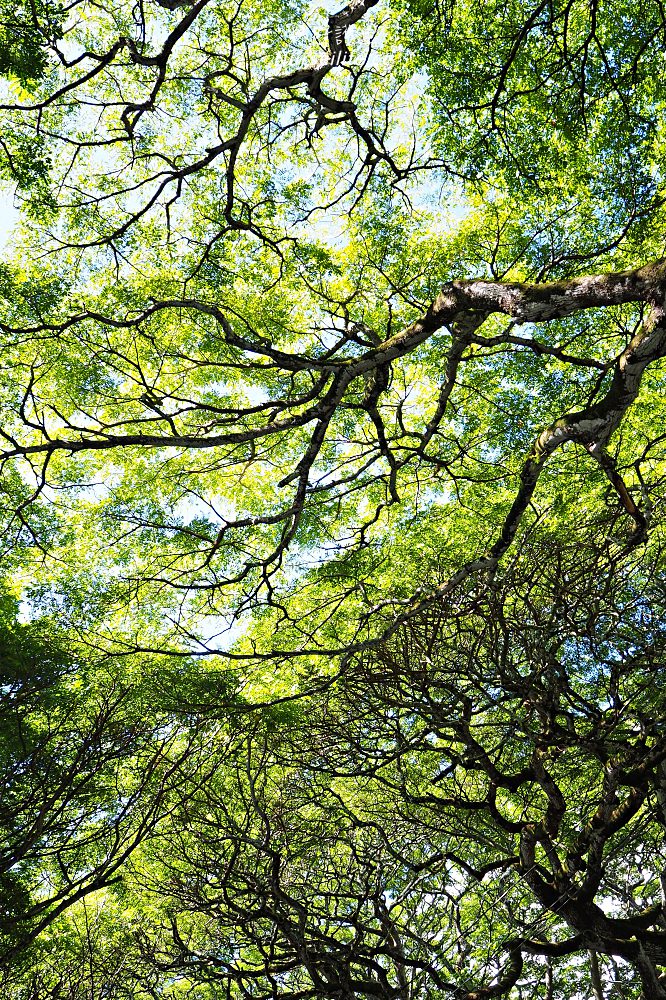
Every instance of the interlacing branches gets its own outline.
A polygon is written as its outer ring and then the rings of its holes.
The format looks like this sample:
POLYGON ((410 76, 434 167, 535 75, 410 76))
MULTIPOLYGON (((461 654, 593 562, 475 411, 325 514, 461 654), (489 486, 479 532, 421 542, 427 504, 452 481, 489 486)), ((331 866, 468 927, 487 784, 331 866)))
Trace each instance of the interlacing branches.
MULTIPOLYGON (((242 587, 234 614, 260 600, 280 604, 274 590, 291 546, 298 545, 314 518, 328 534, 335 506, 354 503, 354 493, 382 483, 372 503, 350 528, 350 547, 363 548, 386 508, 400 504, 406 482, 426 471, 457 488, 481 475, 483 444, 470 445, 454 428, 468 399, 460 391, 478 358, 497 352, 532 355, 566 370, 598 372, 598 384, 578 411, 569 405, 538 434, 518 473, 518 486, 500 531, 436 590, 401 599, 410 613, 429 600, 439 600, 471 573, 494 569, 520 530, 547 462, 568 443, 585 450, 603 471, 634 528, 619 544, 626 549, 645 540, 650 515, 607 446, 639 392, 643 371, 663 356, 664 266, 658 263, 633 270, 550 282, 542 279, 565 258, 551 256, 534 283, 493 280, 451 280, 430 304, 372 259, 386 290, 374 309, 383 323, 359 321, 366 292, 339 293, 326 287, 336 262, 308 262, 303 227, 326 209, 354 213, 385 188, 409 197, 414 176, 423 169, 457 173, 430 148, 425 130, 392 121, 413 82, 398 74, 386 84, 373 65, 375 39, 351 61, 346 33, 374 11, 375 2, 354 2, 329 17, 328 47, 316 38, 322 57, 296 69, 287 64, 303 51, 284 36, 284 56, 276 42, 283 28, 276 13, 268 39, 242 3, 223 10, 198 2, 135 7, 132 30, 110 34, 108 47, 83 47, 74 27, 63 28, 69 47, 50 35, 47 43, 60 68, 35 89, 34 100, 4 104, 6 113, 54 153, 55 202, 70 219, 44 236, 48 253, 80 251, 84 276, 108 247, 121 285, 144 268, 139 247, 148 239, 159 275, 168 246, 186 246, 187 266, 126 296, 130 304, 73 309, 36 306, 38 321, 3 324, 9 342, 86 346, 88 366, 106 380, 104 391, 65 398, 47 386, 50 365, 37 353, 21 359, 1 456, 6 471, 15 463, 35 487, 23 490, 17 520, 31 533, 30 505, 62 475, 63 459, 133 449, 165 459, 207 451, 206 468, 237 470, 239 490, 247 471, 262 463, 281 466, 268 501, 232 512, 209 503, 206 524, 130 515, 130 523, 183 539, 188 555, 156 570, 153 582, 190 593, 242 587), (644 310, 641 323, 616 355, 588 345, 579 355, 549 338, 546 324, 629 304, 644 310), (286 280, 296 261, 302 282, 289 293, 308 300, 305 317, 279 316, 272 328, 250 302, 286 280), (411 360, 425 350, 441 372, 438 401, 422 400, 420 426, 410 399, 411 360), (253 292, 232 256, 254 255, 258 246, 274 263, 257 258, 259 268, 274 269, 253 292), (343 132, 342 177, 330 184, 329 129, 343 132), (165 343, 157 332, 183 323, 189 329, 188 344, 165 343), (248 387, 242 403, 211 390, 224 382, 248 387), (182 139, 159 126, 170 114, 179 122, 182 139), (197 120, 190 133, 181 106, 189 101, 197 120), (94 158, 101 149, 111 159, 102 174, 94 158), (215 296, 215 290, 235 283, 241 291, 215 296), (151 243, 154 226, 164 237, 164 246, 151 243), (547 330, 543 338, 520 329, 526 326, 547 330), (509 318, 509 327, 497 333, 497 317, 509 318), (64 107, 73 126, 61 127, 64 107), (197 331, 211 346, 198 349, 197 331)), ((489 113, 495 130, 509 80, 532 41, 562 16, 566 46, 569 15, 538 4, 508 38, 489 113)), ((589 252, 590 261, 622 243, 636 220, 657 209, 652 196, 642 208, 635 203, 617 236, 589 252)), ((586 255, 574 254, 569 260, 580 267, 586 255)))
MULTIPOLYGON (((123 257, 124 243, 138 224, 151 221, 158 213, 169 233, 181 199, 197 197, 197 184, 218 169, 222 175, 223 196, 215 211, 214 233, 205 236, 204 260, 222 236, 244 231, 278 249, 285 236, 276 234, 261 198, 255 205, 245 192, 243 160, 278 148, 281 138, 300 131, 310 144, 327 124, 346 124, 363 150, 359 169, 349 171, 348 190, 366 187, 378 164, 385 164, 397 179, 407 175, 415 165, 411 159, 400 166, 393 158, 381 129, 360 120, 353 97, 364 68, 346 68, 351 81, 347 100, 325 92, 321 87, 331 70, 350 57, 344 33, 379 1, 354 2, 329 18, 331 50, 312 64, 256 79, 256 38, 241 2, 229 13, 212 10, 211 0, 199 0, 195 3, 158 4, 177 18, 161 16, 140 4, 133 11, 139 17, 135 33, 114 37, 105 51, 81 50, 74 58, 68 50, 75 41, 61 47, 58 39, 50 42, 53 58, 60 64, 41 97, 38 90, 33 101, 0 104, 12 125, 58 153, 58 164, 50 163, 57 180, 56 202, 82 219, 81 210, 92 213, 80 239, 53 231, 53 245, 56 249, 110 247, 123 257), (199 117, 200 136, 192 136, 191 145, 161 143, 155 134, 154 119, 173 116, 173 94, 180 91, 186 74, 199 117), (218 18, 224 34, 216 40, 213 53, 197 37, 212 17, 218 18), (102 181, 93 154, 104 148, 108 168, 102 181), (62 129, 59 112, 64 107, 75 117, 76 128, 62 129), (98 127, 90 129, 90 110, 98 114, 98 127), (157 48, 149 45, 148 36, 163 36, 157 48), (179 50, 184 47, 191 62, 183 62, 179 50)), ((21 172, 9 146, 4 146, 11 170, 21 183, 21 172)), ((272 27, 280 31, 277 14, 272 27)))
MULTIPOLYGON (((614 967, 619 988, 635 997, 627 970, 633 970, 647 999, 661 1000, 665 992, 659 971, 666 963, 662 892, 665 735, 657 689, 663 674, 664 632, 660 622, 647 645, 640 640, 643 598, 633 596, 629 581, 636 564, 624 575, 604 575, 604 560, 566 547, 550 553, 536 543, 494 589, 470 585, 445 607, 413 619, 381 647, 356 659, 340 683, 266 728, 250 721, 243 740, 227 748, 226 764, 184 805, 177 821, 180 832, 165 851, 159 839, 129 879, 136 888, 170 900, 162 920, 154 916, 135 934, 131 962, 242 995, 327 998, 448 996, 463 1000, 516 995, 539 997, 546 958, 556 997, 604 986, 614 967), (590 655, 599 669, 593 674, 584 668, 590 655)), ((643 580, 655 611, 663 606, 663 587, 649 567, 643 580)))
POLYGON ((28 222, 0 270, 0 521, 8 598, 0 612, 0 983, 9 1000, 164 1000, 184 996, 241 1000, 572 1000, 666 1000, 666 765, 663 550, 659 492, 665 479, 659 378, 666 353, 666 266, 663 230, 664 11, 658 3, 540 2, 529 4, 355 0, 333 14, 284 0, 142 0, 128 5, 17 6, 26 53, 18 53, 0 0, 0 72, 5 73, 0 167, 17 185, 28 222), (36 618, 57 622, 77 656, 51 658, 44 642, 23 662, 36 618))
MULTIPOLYGON (((450 282, 421 316, 385 340, 367 329, 361 339, 355 327, 343 329, 325 350, 287 351, 249 330, 215 304, 193 299, 154 301, 148 308, 122 319, 85 311, 55 326, 42 324, 21 331, 24 336, 68 337, 77 330, 133 331, 140 335, 150 322, 171 315, 210 318, 224 346, 236 352, 229 364, 250 378, 253 372, 268 373, 291 386, 288 393, 248 407, 218 406, 147 385, 137 401, 145 415, 120 414, 111 422, 105 420, 103 405, 72 417, 47 400, 40 399, 38 378, 28 382, 20 412, 27 430, 4 431, 3 465, 27 458, 42 484, 47 481, 49 462, 59 453, 70 455, 134 448, 211 451, 215 462, 236 462, 239 452, 249 460, 303 430, 292 470, 282 469, 279 504, 248 518, 226 519, 215 537, 200 536, 200 578, 171 579, 172 586, 216 589, 226 583, 236 583, 260 569, 264 584, 275 573, 312 504, 333 503, 356 482, 386 476, 389 503, 399 501, 398 478, 411 465, 437 463, 436 437, 455 400, 461 368, 478 346, 519 345, 522 351, 554 357, 566 365, 597 368, 605 377, 605 389, 582 409, 563 414, 539 433, 518 474, 518 489, 497 537, 488 539, 486 552, 463 566, 434 592, 408 599, 406 615, 454 590, 470 573, 492 570, 509 548, 522 523, 548 460, 567 443, 581 448, 601 466, 634 527, 622 544, 626 550, 646 539, 647 517, 614 464, 607 444, 639 394, 643 372, 666 354, 663 298, 666 294, 666 265, 660 262, 629 271, 539 284, 477 280, 450 282), (644 317, 620 354, 605 361, 573 356, 534 337, 517 337, 512 324, 506 332, 484 338, 483 324, 496 315, 509 317, 513 324, 538 326, 577 314, 631 303, 640 304, 644 317), (389 424, 382 403, 392 369, 443 331, 449 338, 441 343, 443 379, 438 403, 418 430, 407 430, 398 418, 389 424), (258 558, 245 561, 230 578, 215 572, 215 558, 234 535, 261 525, 278 527, 275 544, 258 558), (326 450, 336 418, 350 410, 364 422, 364 448, 346 473, 344 464, 331 463, 326 450), (385 461, 387 473, 372 470, 385 461)), ((177 362, 215 373, 217 363, 199 355, 180 355, 177 362)), ((140 372, 127 355, 118 361, 137 383, 140 372)))

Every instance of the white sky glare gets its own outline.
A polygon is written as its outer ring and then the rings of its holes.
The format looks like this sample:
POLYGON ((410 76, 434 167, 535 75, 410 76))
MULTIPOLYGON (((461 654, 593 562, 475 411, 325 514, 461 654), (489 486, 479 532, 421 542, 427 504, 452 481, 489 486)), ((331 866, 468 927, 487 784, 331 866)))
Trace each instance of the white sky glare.
POLYGON ((12 191, 0 189, 0 252, 4 251, 6 247, 12 232, 19 218, 19 213, 14 204, 14 195, 12 191))

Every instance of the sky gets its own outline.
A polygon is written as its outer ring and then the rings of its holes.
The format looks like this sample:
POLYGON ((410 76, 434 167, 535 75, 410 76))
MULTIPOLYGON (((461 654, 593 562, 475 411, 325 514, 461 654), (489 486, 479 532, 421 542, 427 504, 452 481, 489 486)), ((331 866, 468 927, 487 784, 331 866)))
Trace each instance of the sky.
POLYGON ((6 190, 0 190, 0 251, 5 248, 12 230, 18 219, 18 213, 14 206, 14 197, 13 192, 6 190))

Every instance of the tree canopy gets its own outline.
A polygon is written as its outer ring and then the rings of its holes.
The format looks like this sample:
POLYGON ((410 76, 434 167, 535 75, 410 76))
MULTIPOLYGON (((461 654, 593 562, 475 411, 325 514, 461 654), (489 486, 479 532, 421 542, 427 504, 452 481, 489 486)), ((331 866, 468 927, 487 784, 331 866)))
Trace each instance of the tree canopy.
POLYGON ((4 552, 0 599, 0 982, 10 1000, 366 1000, 538 1000, 666 1000, 666 760, 663 485, 666 472, 663 379, 666 350, 666 14, 659 0, 353 0, 344 8, 275 0, 0 1, 0 174, 21 213, 0 267, 0 524, 4 552))

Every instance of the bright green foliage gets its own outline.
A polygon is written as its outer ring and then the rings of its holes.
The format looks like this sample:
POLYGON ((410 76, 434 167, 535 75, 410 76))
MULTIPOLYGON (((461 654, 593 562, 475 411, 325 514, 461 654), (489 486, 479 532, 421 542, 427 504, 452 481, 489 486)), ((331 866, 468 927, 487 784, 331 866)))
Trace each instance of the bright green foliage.
POLYGON ((355 0, 341 12, 284 0, 152 0, 115 4, 76 0, 71 6, 0 7, 1 169, 23 213, 0 268, 0 525, 6 598, 0 618, 0 829, 0 980, 10 1000, 222 1000, 348 1000, 621 997, 665 1000, 664 844, 666 781, 663 685, 664 318, 666 21, 659 3, 355 0))

